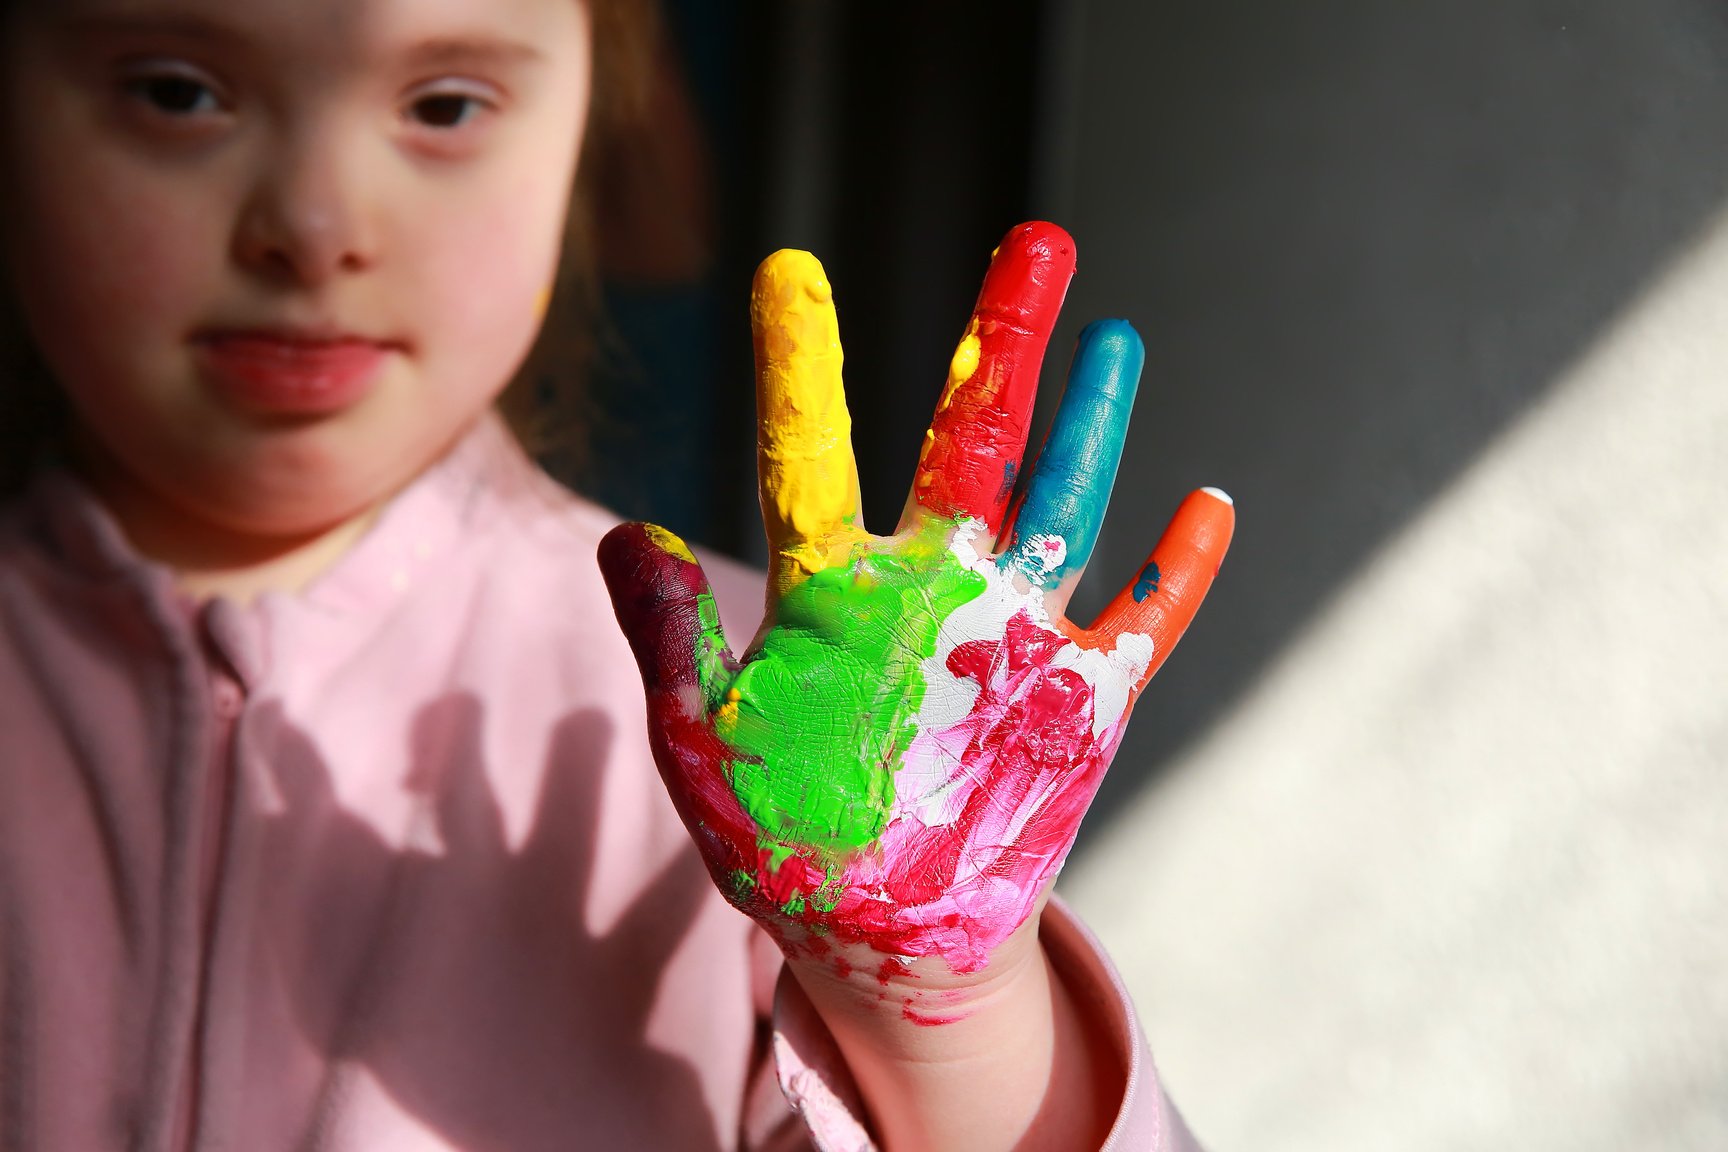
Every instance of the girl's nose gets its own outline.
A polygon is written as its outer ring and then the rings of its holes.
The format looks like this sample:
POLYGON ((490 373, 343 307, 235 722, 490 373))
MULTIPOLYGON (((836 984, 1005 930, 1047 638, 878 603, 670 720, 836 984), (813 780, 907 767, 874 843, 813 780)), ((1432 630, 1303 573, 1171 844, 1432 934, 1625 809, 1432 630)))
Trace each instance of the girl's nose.
POLYGON ((312 146, 267 168, 236 221, 235 258, 245 267, 273 281, 316 287, 342 275, 364 271, 375 264, 378 254, 362 180, 345 168, 333 149, 312 146))

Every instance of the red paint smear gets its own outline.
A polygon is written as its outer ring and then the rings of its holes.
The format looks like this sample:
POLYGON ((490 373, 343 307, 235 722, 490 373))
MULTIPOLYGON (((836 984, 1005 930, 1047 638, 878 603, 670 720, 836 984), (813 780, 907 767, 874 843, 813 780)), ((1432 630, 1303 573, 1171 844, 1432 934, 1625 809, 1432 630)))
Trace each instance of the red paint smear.
POLYGON ((966 1019, 965 1014, 928 1014, 920 1012, 912 1007, 912 1001, 909 999, 903 1002, 902 1011, 903 1018, 919 1026, 932 1027, 954 1024, 966 1019))
POLYGON ((827 880, 827 870, 819 862, 804 854, 796 853, 784 859, 777 868, 773 864, 775 853, 767 848, 756 847, 753 840, 754 859, 753 868, 763 893, 775 904, 784 905, 802 897, 807 897, 821 888, 827 880))
MULTIPOLYGON (((951 672, 979 683, 980 691, 962 728, 971 732, 961 760, 976 786, 956 822, 929 832, 910 854, 897 859, 888 889, 899 904, 929 903, 951 889, 964 851, 976 844, 1008 845, 1012 817, 1031 797, 1034 787, 1047 791, 1053 778, 1065 778, 1099 763, 1092 732, 1093 692, 1076 671, 1049 667, 1067 641, 1044 630, 1024 610, 1011 618, 1002 641, 973 641, 957 647, 947 661, 951 672)), ((1019 851, 1005 853, 989 871, 1024 885, 1032 882, 1022 861, 1048 853, 1050 817, 1042 811, 1014 841, 1019 851), (1027 853, 1026 832, 1035 832, 1038 852, 1027 853)), ((1078 805, 1080 814, 1090 804, 1091 790, 1064 788, 1057 795, 1085 792, 1078 805)), ((1078 825, 1078 812, 1070 819, 1053 822, 1071 838, 1078 825)))
POLYGON ((930 829, 907 819, 894 822, 883 836, 882 854, 848 870, 849 886, 828 921, 839 938, 864 942, 901 955, 942 954, 959 970, 980 967, 991 950, 1029 914, 1033 898, 1064 861, 1116 743, 1117 730, 1107 731, 1102 742, 1091 732, 1095 704, 1091 687, 1073 670, 1052 666, 1068 644, 1021 611, 1009 620, 1003 639, 960 644, 950 656, 949 669, 980 684, 971 712, 952 731, 966 735, 961 759, 974 788, 952 825, 930 829), (998 879, 1014 897, 1010 902, 977 890, 972 901, 952 901, 962 862, 982 848, 993 856, 980 879, 998 879), (1042 796, 1042 805, 1017 831, 1011 826, 1015 812, 1042 796))

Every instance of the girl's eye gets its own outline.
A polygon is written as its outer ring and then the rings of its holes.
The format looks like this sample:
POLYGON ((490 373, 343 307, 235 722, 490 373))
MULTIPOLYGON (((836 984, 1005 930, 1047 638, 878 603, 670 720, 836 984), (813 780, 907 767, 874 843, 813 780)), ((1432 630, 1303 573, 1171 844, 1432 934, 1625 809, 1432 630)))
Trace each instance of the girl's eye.
POLYGON ((135 78, 127 82, 128 91, 157 111, 173 117, 183 118, 220 111, 220 103, 212 89, 207 85, 191 77, 175 74, 159 74, 135 78))
POLYGON ((411 117, 421 124, 433 128, 444 130, 459 128, 469 123, 489 107, 488 103, 477 96, 463 93, 446 92, 427 95, 416 99, 411 106, 411 117))

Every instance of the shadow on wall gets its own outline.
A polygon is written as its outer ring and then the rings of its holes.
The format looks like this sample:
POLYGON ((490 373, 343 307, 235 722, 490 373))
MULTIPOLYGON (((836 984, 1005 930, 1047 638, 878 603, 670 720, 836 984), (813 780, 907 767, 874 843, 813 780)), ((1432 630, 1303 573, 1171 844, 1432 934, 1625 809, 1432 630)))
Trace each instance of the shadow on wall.
MULTIPOLYGON (((1069 10, 1037 210, 1069 225, 1081 260, 1045 380, 1058 379, 1081 323, 1098 315, 1127 315, 1149 347, 1137 418, 1107 526, 1073 615, 1085 621, 1135 568, 1184 492, 1205 483, 1226 487, 1240 506, 1236 545, 1188 642, 1144 698, 1092 818, 1102 822, 1230 704, 1339 586, 1533 400, 1709 218, 1728 192, 1728 11, 1708 0, 1664 0, 1641 6, 1447 4, 1171 5, 1095 0, 1069 10)), ((1448 595, 1448 572, 1433 571, 1434 596, 1448 595)))

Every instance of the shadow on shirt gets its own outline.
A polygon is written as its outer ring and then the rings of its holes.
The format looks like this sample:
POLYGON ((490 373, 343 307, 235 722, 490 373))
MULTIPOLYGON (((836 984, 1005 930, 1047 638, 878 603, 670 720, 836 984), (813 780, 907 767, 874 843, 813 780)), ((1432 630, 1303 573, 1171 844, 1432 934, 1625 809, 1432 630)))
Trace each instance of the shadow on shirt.
POLYGON ((254 727, 274 739, 274 765, 287 810, 265 832, 263 860, 280 871, 261 886, 268 899, 254 972, 280 982, 282 997, 304 1042, 328 1059, 309 1069, 302 1053, 298 1071, 312 1120, 297 1146, 317 1148, 341 1131, 377 1130, 354 1116, 356 1093, 370 1077, 402 1108, 459 1147, 529 1152, 573 1147, 718 1149, 715 1121, 702 1094, 702 1079, 687 1059, 652 1046, 646 1030, 662 976, 712 887, 695 851, 679 852, 643 886, 606 935, 590 935, 583 918, 594 874, 600 800, 614 735, 609 720, 596 710, 575 711, 555 729, 530 831, 514 852, 483 760, 483 711, 473 696, 453 693, 422 709, 414 725, 407 788, 422 799, 401 851, 338 802, 326 763, 311 740, 277 714, 254 727))

